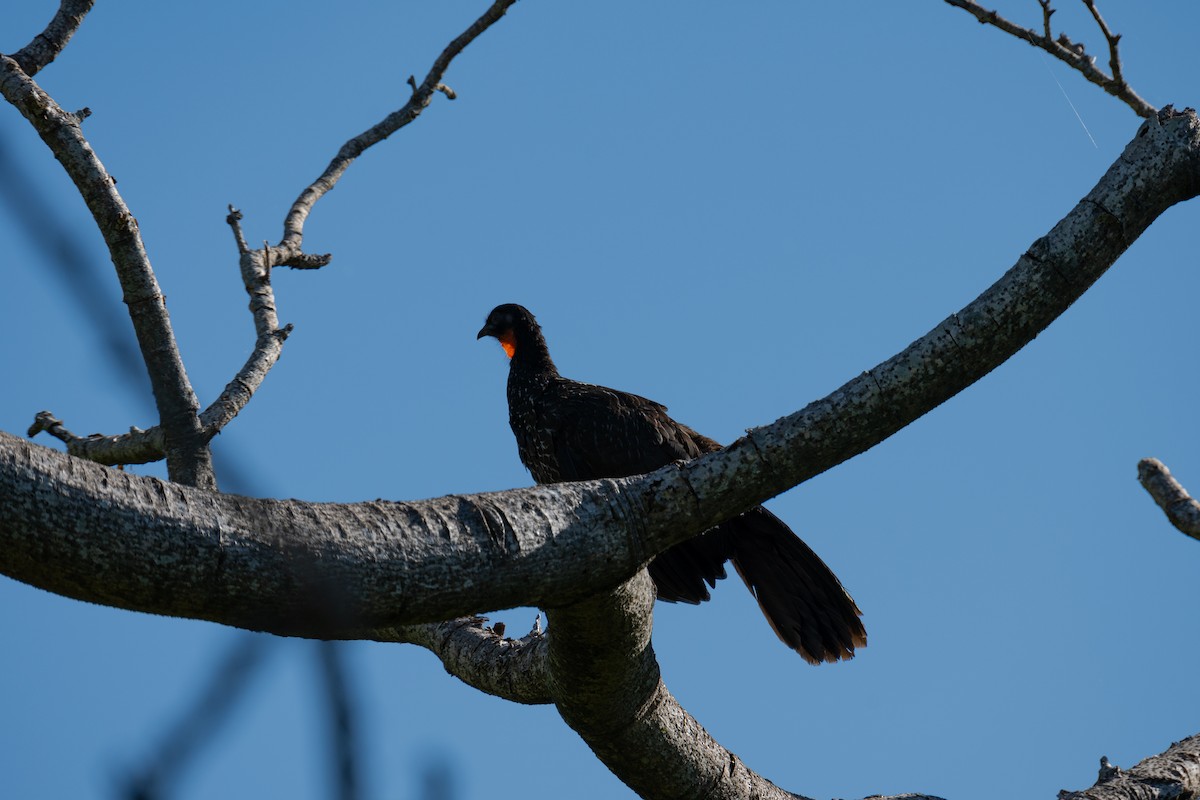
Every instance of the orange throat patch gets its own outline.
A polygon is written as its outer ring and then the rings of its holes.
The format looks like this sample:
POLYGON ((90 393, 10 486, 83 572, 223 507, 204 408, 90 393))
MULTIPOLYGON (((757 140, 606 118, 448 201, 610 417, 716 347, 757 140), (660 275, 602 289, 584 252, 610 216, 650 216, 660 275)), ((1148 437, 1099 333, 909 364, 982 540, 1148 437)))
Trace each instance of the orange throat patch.
POLYGON ((513 358, 516 351, 516 342, 514 332, 510 330, 503 333, 497 337, 509 359, 513 358))

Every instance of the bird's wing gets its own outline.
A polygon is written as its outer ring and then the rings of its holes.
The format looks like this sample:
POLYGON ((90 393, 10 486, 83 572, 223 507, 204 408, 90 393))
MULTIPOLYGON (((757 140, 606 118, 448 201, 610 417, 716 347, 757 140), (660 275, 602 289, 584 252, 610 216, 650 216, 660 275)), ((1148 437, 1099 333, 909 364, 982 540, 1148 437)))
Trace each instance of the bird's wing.
POLYGON ((665 406, 643 397, 598 386, 562 379, 553 386, 554 401, 542 404, 543 422, 551 436, 560 479, 564 481, 622 477, 650 472, 677 460, 694 458, 706 452, 695 439, 695 432, 669 418, 665 406))
MULTIPOLYGON (((638 395, 563 379, 551 388, 556 398, 541 405, 543 415, 552 409, 541 421, 552 435, 558 480, 585 480, 606 477, 623 477, 649 472, 680 459, 691 459, 720 448, 719 444, 670 418, 665 406, 638 395)), ((732 544, 726 532, 716 529, 676 545, 655 558, 648 567, 661 599, 673 602, 699 603, 709 598, 709 588, 727 575, 723 563, 732 556, 732 544)))

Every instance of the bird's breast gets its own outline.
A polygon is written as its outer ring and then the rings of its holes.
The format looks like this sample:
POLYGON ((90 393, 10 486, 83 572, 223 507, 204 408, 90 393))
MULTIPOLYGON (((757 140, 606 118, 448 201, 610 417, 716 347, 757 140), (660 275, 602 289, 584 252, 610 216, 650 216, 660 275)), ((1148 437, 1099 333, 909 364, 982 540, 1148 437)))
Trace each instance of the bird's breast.
POLYGON ((553 426, 541 407, 546 387, 536 382, 514 379, 510 376, 508 388, 509 421, 517 442, 519 457, 538 484, 558 482, 561 478, 556 456, 553 426))

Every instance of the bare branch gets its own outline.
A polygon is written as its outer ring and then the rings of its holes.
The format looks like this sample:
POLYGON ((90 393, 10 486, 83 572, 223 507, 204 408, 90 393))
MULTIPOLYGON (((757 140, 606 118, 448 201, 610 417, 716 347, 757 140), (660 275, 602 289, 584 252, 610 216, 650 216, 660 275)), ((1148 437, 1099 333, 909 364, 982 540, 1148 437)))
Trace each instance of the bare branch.
POLYGON ((117 190, 114 182, 79 129, 79 118, 61 109, 12 58, 0 55, 0 93, 28 120, 65 169, 84 200, 109 249, 152 386, 165 440, 168 471, 174 481, 213 490, 216 486, 210 454, 198 415, 199 405, 180 356, 163 297, 154 274, 135 219, 117 190))
POLYGON ((283 344, 294 329, 290 323, 282 327, 258 336, 253 350, 247 361, 214 402, 200 416, 205 437, 210 439, 221 431, 248 403, 280 356, 283 344))
POLYGON ((333 771, 336 776, 336 791, 334 796, 341 800, 353 800, 360 796, 360 779, 357 759, 355 715, 350 686, 345 673, 345 656, 344 645, 338 642, 322 641, 317 643, 317 654, 329 705, 333 771))
MULTIPOLYGON (((134 427, 126 434, 114 435, 97 434, 81 437, 72 433, 48 411, 41 411, 26 434, 31 437, 43 431, 65 443, 70 455, 105 465, 130 465, 156 462, 166 457, 165 434, 161 425, 144 430, 134 427)), ((247 361, 218 397, 200 416, 204 441, 214 438, 245 407, 279 357, 283 344, 294 328, 289 324, 257 338, 255 346, 247 361)))
POLYGON ((1166 110, 1145 124, 1095 188, 992 287, 908 348, 810 406, 742 438, 722 451, 645 476, 409 503, 314 504, 213 495, 68 460, 66 456, 0 433, 0 572, 50 591, 105 604, 292 634, 370 638, 374 630, 519 605, 559 607, 625 581, 654 555, 875 445, 988 373, 1031 340, 1072 304, 1165 209, 1200 192, 1200 122, 1194 113, 1166 110), (350 624, 334 630, 313 620, 314 579, 344 591, 350 624), (302 574, 295 566, 300 557, 321 567, 302 574))
MULTIPOLYGON (((217 398, 199 417, 204 442, 211 440, 246 406, 278 359, 284 342, 293 330, 291 323, 279 328, 270 276, 271 248, 265 244, 262 250, 249 250, 241 226, 242 212, 230 204, 226 221, 230 226, 240 253, 239 263, 257 334, 254 348, 246 362, 217 398)), ((105 465, 150 463, 166 457, 165 434, 159 425, 148 430, 132 429, 129 434, 110 436, 97 434, 87 437, 76 437, 47 412, 41 412, 27 435, 32 436, 44 431, 66 443, 71 454, 105 465)), ((300 253, 292 258, 298 264, 308 264, 307 268, 315 268, 328 262, 329 256, 311 256, 300 253)))
POLYGON ((1131 800, 1135 798, 1190 798, 1200 796, 1200 733, 1173 744, 1165 753, 1147 758, 1129 770, 1122 770, 1107 763, 1107 759, 1102 759, 1099 780, 1090 788, 1082 792, 1060 791, 1057 800, 1131 800))
POLYGON ((207 682, 191 704, 169 729, 143 767, 130 777, 128 796, 132 798, 151 798, 169 796, 190 761, 194 760, 204 746, 216 739, 221 726, 229 722, 239 699, 245 695, 255 673, 262 665, 270 649, 270 640, 261 636, 242 634, 234 638, 207 682))
POLYGON ((1112 33, 1095 4, 1095 0, 1083 0, 1084 4, 1089 10, 1104 36, 1109 48, 1110 58, 1109 63, 1113 81, 1117 86, 1127 86, 1122 75, 1118 46, 1121 35, 1112 33))
MULTIPOLYGON (((455 92, 440 81, 452 59, 501 17, 516 0, 496 0, 489 9, 443 50, 420 87, 412 77, 413 95, 403 108, 345 144, 321 177, 303 192, 288 214, 283 241, 274 249, 265 241, 261 250, 252 252, 241 229, 242 213, 231 204, 226 221, 233 232, 240 257, 242 281, 249 296, 257 336, 253 351, 239 371, 203 414, 196 415, 199 405, 179 361, 178 368, 168 372, 181 378, 190 397, 192 414, 188 424, 188 438, 207 454, 206 444, 243 410, 277 361, 293 325, 279 326, 274 292, 271 288, 271 266, 285 266, 298 270, 314 270, 329 264, 333 256, 308 254, 301 251, 302 229, 313 204, 334 186, 356 157, 418 117, 437 90, 454 101, 455 92)), ((78 438, 56 421, 56 426, 32 427, 30 435, 43 430, 66 442, 72 454, 103 464, 140 464, 169 458, 168 437, 156 427, 130 434, 78 438)), ((154 283, 154 275, 143 251, 139 275, 154 283)), ((73 121, 77 132, 79 119, 62 113, 63 124, 73 121)), ((140 249, 136 220, 124 212, 133 224, 133 235, 140 249)), ((173 336, 169 337, 169 351, 179 360, 173 336)), ((216 486, 209 459, 210 486, 216 486)), ((161 322, 169 327, 164 306, 161 322)), ((150 366, 151 380, 155 380, 155 368, 150 366)), ((163 300, 155 282, 155 296, 163 300)), ((155 398, 161 395, 155 383, 155 398)), ((49 97, 43 96, 46 103, 53 104, 49 97)))
POLYGON ((74 434, 47 410, 37 414, 34 422, 26 434, 31 437, 43 431, 66 444, 68 454, 107 466, 148 463, 160 460, 164 457, 163 429, 157 425, 146 431, 135 427, 126 434, 115 436, 97 434, 81 437, 74 434))
POLYGON ((1138 463, 1138 477, 1141 484, 1164 512, 1173 526, 1181 532, 1200 541, 1200 502, 1190 496, 1186 489, 1173 477, 1167 467, 1156 458, 1145 458, 1138 463))
POLYGON ((647 573, 643 571, 617 589, 566 607, 548 610, 551 628, 548 657, 552 690, 560 714, 613 773, 643 798, 694 797, 795 800, 797 796, 783 790, 754 772, 721 745, 680 706, 664 685, 650 640, 655 589, 647 573))
POLYGON ((1095 7, 1094 0, 1084 0, 1105 36, 1109 47, 1111 75, 1107 74, 1095 66, 1095 58, 1087 54, 1083 45, 1072 42, 1064 33, 1056 40, 1051 37, 1050 18, 1054 11, 1050 6, 1050 0, 1039 0, 1043 13, 1044 34, 1040 35, 1033 30, 1019 26, 999 15, 997 11, 989 10, 970 0, 945 0, 948 4, 962 9, 973 15, 980 23, 994 26, 1043 50, 1067 64, 1079 72, 1088 80, 1128 105, 1139 116, 1147 118, 1155 114, 1158 110, 1140 97, 1124 79, 1121 71, 1118 50, 1119 35, 1112 34, 1095 7))
POLYGON ((1039 4, 1042 8, 1043 13, 1044 35, 1046 40, 1052 40, 1051 23, 1051 18, 1055 11, 1051 5, 1051 0, 1038 0, 1039 4))
POLYGON ((314 204, 334 187, 351 163, 368 148, 385 139, 417 118, 430 103, 434 92, 441 91, 453 100, 455 94, 442 84, 442 79, 452 60, 476 38, 501 18, 517 0, 496 0, 486 12, 448 46, 435 61, 424 81, 418 87, 413 77, 408 80, 413 87, 412 95, 406 104, 369 129, 345 143, 320 177, 304 190, 294 203, 284 222, 284 235, 279 245, 285 254, 282 260, 286 261, 301 248, 304 223, 314 204))
POLYGON ((226 221, 230 226, 233 233, 238 250, 239 255, 245 255, 249 249, 240 224, 244 216, 241 211, 231 204, 228 205, 229 213, 226 218, 226 221))
POLYGON ((313 254, 299 253, 284 258, 276 265, 278 266, 301 270, 318 269, 328 265, 332 260, 332 254, 313 254))
POLYGON ((25 74, 31 77, 54 60, 65 47, 82 23, 84 18, 94 5, 95 0, 62 0, 59 9, 45 30, 37 35, 31 42, 12 56, 14 60, 25 74))
POLYGON ((470 616, 439 623, 376 629, 369 638, 379 641, 411 643, 428 649, 442 662, 447 672, 473 687, 488 694, 521 704, 545 704, 553 702, 550 693, 546 662, 548 637, 538 631, 518 639, 503 637, 504 626, 499 623, 493 628, 484 627, 485 617, 470 616))
POLYGON ((498 494, 459 496, 407 503, 320 504, 255 499, 204 491, 100 467, 0 432, 0 572, 63 595, 129 609, 223 622, 237 627, 305 637, 372 639, 378 630, 449 619, 482 609, 566 604, 618 583, 643 565, 638 561, 712 525, 693 504, 681 512, 662 506, 633 556, 629 532, 647 499, 636 493, 630 503, 620 495, 633 480, 537 487, 498 494))

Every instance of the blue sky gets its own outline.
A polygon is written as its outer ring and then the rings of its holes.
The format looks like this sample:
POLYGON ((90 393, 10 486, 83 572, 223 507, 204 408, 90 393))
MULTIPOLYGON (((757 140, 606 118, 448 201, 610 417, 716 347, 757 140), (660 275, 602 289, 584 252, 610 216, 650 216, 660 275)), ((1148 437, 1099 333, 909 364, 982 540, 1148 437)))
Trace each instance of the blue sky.
MULTIPOLYGON (((522 3, 456 60, 446 78, 460 100, 437 98, 422 118, 361 158, 307 223, 306 250, 335 254, 328 269, 274 276, 280 319, 297 327, 262 390, 215 444, 258 494, 319 500, 408 499, 528 485, 506 422, 503 352, 473 336, 494 304, 519 301, 538 314, 562 373, 661 400, 678 419, 723 442, 799 408, 901 349, 992 283, 1092 187, 1137 130, 1133 112, 1045 55, 941 3, 804 4, 522 3)), ((657 606, 654 642, 668 687, 717 739, 783 788, 820 798, 914 791, 984 800, 1090 786, 1102 754, 1125 767, 1200 729, 1195 683, 1198 544, 1173 531, 1136 482, 1137 459, 1156 455, 1197 492, 1194 208, 1173 208, 1066 314, 1007 365, 870 452, 770 502, 837 572, 864 612, 871 643, 852 663, 811 668, 777 642, 742 586, 727 581, 705 607, 657 606)), ((442 48, 487 6, 483 3, 100 3, 62 57, 37 79, 65 108, 91 107, 85 130, 141 224, 193 383, 207 404, 250 352, 253 331, 224 214, 228 202, 244 210, 247 238, 278 240, 286 208, 344 141, 399 106, 442 48)), ((140 766, 237 636, 230 629, 79 604, 0 578, 0 793, 14 797, 110 798, 126 770, 140 766)), ((457 796, 610 798, 630 795, 550 709, 512 706, 460 684, 418 648, 361 643, 349 645, 370 798, 416 798, 424 763, 448 763, 457 796)), ((21 223, 4 207, 0 429, 20 434, 44 407, 80 434, 154 424, 147 388, 114 368, 102 337, 21 223)), ((186 774, 174 797, 328 797, 324 721, 311 642, 276 639, 234 720, 186 774)), ((1196 105, 1198 69, 1178 45, 1200 27, 1200 7, 1108 0, 1101 8, 1121 40, 1127 78, 1151 104, 1196 105)), ((27 123, 0 109, 0 144, 52 205, 98 277, 87 305, 123 314, 110 263, 78 197, 27 123)), ((7 8, 0 52, 24 46, 57 7, 47 0, 7 8)), ((1086 11, 1065 1, 1054 22, 1107 61, 1086 11)), ((1040 23, 1037 4, 1008 2, 1000 9, 1027 25, 1040 23)), ((513 609, 492 615, 523 631, 535 612, 513 609)))

